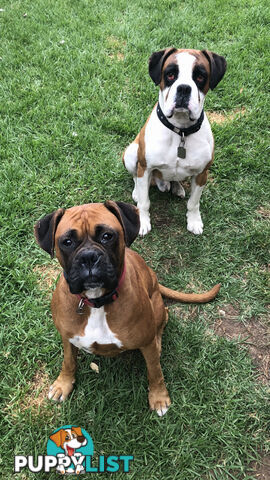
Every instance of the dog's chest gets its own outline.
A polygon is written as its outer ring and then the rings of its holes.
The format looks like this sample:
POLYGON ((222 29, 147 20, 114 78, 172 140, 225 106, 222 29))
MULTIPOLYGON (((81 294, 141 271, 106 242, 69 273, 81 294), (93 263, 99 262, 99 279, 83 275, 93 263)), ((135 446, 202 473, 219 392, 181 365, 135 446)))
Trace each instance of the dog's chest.
POLYGON ((147 165, 152 169, 157 169, 161 171, 164 180, 183 180, 190 176, 196 175, 203 171, 203 170, 211 158, 211 151, 208 144, 205 142, 201 142, 201 145, 196 145, 194 141, 190 142, 188 138, 186 141, 186 158, 178 158, 178 150, 179 142, 173 141, 166 149, 166 144, 161 146, 158 152, 156 150, 151 150, 147 160, 147 165))
POLYGON ((79 349, 82 349, 89 353, 94 353, 93 344, 105 345, 112 344, 118 348, 122 348, 122 343, 117 337, 110 329, 108 325, 105 312, 104 307, 98 308, 92 308, 84 331, 84 335, 76 335, 68 340, 79 349))
POLYGON ((162 172, 162 176, 163 180, 183 180, 188 177, 201 173, 212 157, 213 144, 213 140, 210 128, 207 123, 203 129, 195 134, 185 138, 185 158, 179 158, 178 153, 178 148, 180 144, 180 136, 169 131, 154 119, 146 130, 145 137, 147 167, 152 170, 157 169, 162 172))

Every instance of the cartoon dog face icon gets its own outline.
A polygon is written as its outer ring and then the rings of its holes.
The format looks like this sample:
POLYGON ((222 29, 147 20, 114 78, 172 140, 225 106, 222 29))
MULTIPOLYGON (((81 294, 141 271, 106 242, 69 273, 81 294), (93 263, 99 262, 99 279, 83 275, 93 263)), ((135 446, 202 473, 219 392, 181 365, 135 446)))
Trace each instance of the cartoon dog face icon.
MULTIPOLYGON (((57 447, 61 447, 64 451, 66 456, 76 456, 77 457, 81 455, 80 452, 76 453, 76 449, 84 446, 87 444, 87 440, 83 434, 81 428, 72 426, 71 428, 63 429, 58 430, 57 432, 53 434, 49 437, 57 446, 57 447)), ((61 473, 73 473, 74 471, 71 467, 66 471, 62 464, 59 469, 61 473)), ((75 473, 82 473, 83 468, 82 465, 77 465, 75 473)), ((59 455, 64 456, 63 454, 59 455)))

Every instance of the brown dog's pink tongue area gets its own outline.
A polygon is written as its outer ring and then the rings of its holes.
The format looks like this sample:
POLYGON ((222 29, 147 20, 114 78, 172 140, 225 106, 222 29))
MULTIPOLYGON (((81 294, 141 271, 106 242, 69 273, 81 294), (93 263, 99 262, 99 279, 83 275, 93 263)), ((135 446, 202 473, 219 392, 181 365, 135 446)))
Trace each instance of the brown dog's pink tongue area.
POLYGON ((68 446, 67 447, 69 457, 70 455, 71 457, 74 453, 74 451, 75 449, 68 446))

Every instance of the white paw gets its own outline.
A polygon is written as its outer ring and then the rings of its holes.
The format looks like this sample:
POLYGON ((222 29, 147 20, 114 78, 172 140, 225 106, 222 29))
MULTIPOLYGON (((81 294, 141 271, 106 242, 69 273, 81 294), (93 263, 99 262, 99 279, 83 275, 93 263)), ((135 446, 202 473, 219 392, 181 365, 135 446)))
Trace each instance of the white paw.
POLYGON ((161 408, 156 410, 157 413, 160 417, 165 415, 167 412, 169 407, 167 405, 166 407, 164 406, 161 408))
POLYGON ((84 467, 82 465, 78 465, 77 464, 75 473, 77 474, 84 473, 84 467))
POLYGON ((67 380, 63 381, 60 376, 59 376, 51 386, 50 385, 48 396, 49 399, 54 401, 61 402, 65 401, 68 396, 73 389, 73 386, 74 380, 67 380))
POLYGON ((202 221, 196 221, 192 220, 194 221, 188 221, 187 228, 187 230, 196 235, 199 235, 203 233, 203 225, 202 221))
POLYGON ((145 214, 144 215, 140 215, 140 227, 139 234, 140 236, 144 236, 151 231, 151 227, 150 216, 145 214))
POLYGON ((51 384, 48 395, 48 399, 60 402, 63 402, 64 400, 63 394, 62 394, 61 390, 56 388, 52 385, 51 384))
POLYGON ((61 466, 57 466, 56 471, 57 471, 62 474, 65 474, 66 472, 64 466, 60 465, 61 466))
POLYGON ((199 235, 203 233, 203 223, 201 219, 201 217, 199 213, 196 213, 196 214, 188 212, 187 215, 187 230, 196 235, 199 235))

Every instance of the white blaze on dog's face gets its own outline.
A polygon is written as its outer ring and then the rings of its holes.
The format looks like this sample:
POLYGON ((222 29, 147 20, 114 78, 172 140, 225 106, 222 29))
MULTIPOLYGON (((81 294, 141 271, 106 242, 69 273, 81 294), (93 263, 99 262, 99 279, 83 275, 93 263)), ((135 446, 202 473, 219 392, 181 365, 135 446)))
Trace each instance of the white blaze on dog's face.
POLYGON ((195 121, 200 117, 203 108, 205 96, 209 89, 213 89, 217 85, 224 75, 226 68, 226 60, 222 57, 206 50, 202 51, 198 50, 178 50, 173 47, 168 49, 153 53, 149 60, 149 73, 155 84, 160 86, 159 101, 162 110, 166 117, 176 120, 195 121))
POLYGON ((203 107, 205 95, 203 92, 203 88, 208 78, 207 71, 203 65, 198 65, 197 62, 196 57, 186 52, 175 54, 175 59, 167 65, 163 72, 164 89, 160 91, 160 101, 161 107, 165 115, 169 118, 176 114, 186 114, 191 121, 196 120, 200 117, 203 107))

